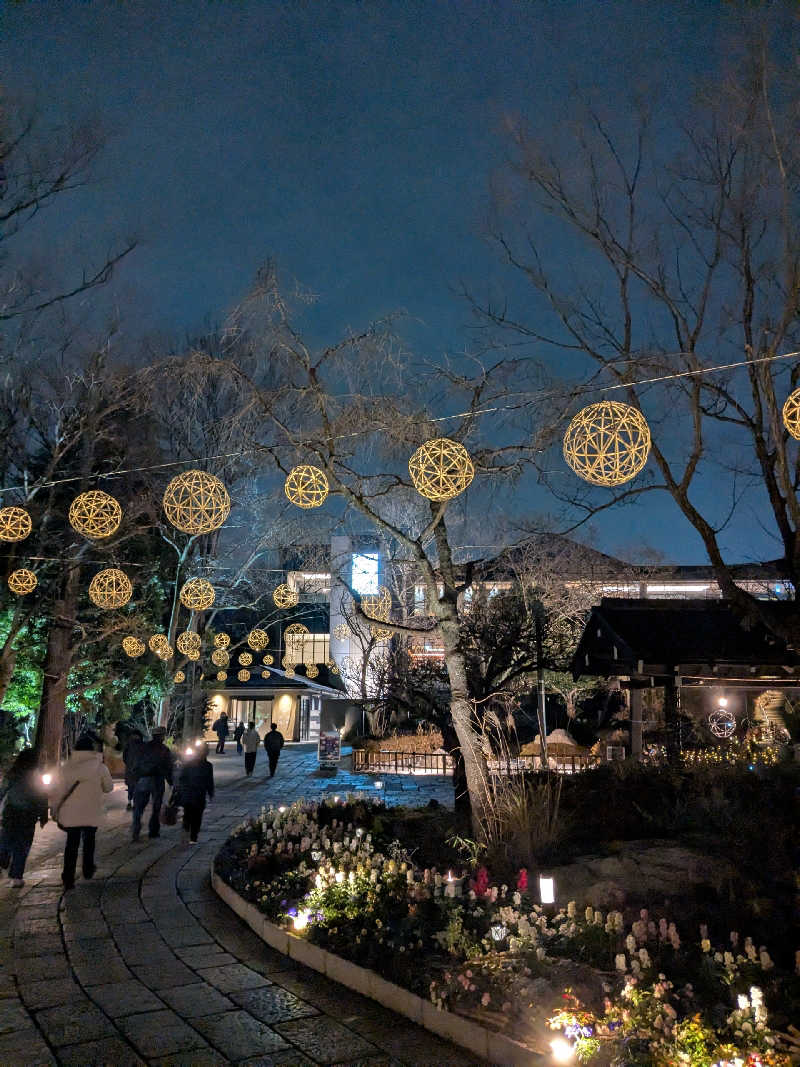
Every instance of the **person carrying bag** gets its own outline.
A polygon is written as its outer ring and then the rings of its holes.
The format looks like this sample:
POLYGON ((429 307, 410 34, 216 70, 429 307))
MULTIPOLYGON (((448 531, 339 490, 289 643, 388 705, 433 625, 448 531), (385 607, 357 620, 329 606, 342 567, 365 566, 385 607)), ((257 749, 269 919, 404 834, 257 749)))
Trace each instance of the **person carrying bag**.
POLYGON ((103 818, 103 795, 114 791, 110 773, 90 737, 82 735, 77 741, 70 757, 61 767, 56 792, 58 799, 51 807, 57 823, 66 833, 62 879, 65 891, 72 890, 74 884, 79 849, 82 844, 82 869, 84 878, 91 879, 96 871, 94 860, 96 831, 103 818))

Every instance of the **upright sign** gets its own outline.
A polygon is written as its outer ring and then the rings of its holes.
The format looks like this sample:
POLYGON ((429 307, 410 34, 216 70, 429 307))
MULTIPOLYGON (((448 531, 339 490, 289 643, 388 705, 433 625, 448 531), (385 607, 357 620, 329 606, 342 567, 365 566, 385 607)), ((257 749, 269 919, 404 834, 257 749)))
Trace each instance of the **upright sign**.
POLYGON ((320 733, 318 744, 318 762, 321 767, 337 767, 341 759, 341 740, 338 731, 320 733))

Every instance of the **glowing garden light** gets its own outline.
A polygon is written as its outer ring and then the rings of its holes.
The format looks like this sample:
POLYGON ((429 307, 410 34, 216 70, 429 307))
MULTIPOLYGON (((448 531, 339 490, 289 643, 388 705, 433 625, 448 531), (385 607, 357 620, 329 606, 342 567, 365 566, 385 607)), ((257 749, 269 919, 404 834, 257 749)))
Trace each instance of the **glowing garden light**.
POLYGON ((574 1055, 573 1046, 564 1037, 558 1037, 550 1042, 550 1046, 554 1062, 559 1063, 567 1063, 573 1060, 574 1055))
POLYGON ((188 747, 185 751, 185 755, 188 757, 192 755, 193 755, 194 751, 192 747, 188 747))
POLYGON ((553 904, 555 901, 555 887, 554 878, 550 877, 540 876, 539 880, 540 900, 542 904, 553 904))
POLYGON ((382 780, 376 780, 374 784, 375 788, 379 790, 383 788, 384 784, 382 780))
POLYGON ((718 705, 722 708, 726 708, 729 702, 727 697, 720 697, 718 700, 718 705))
POLYGON ((310 915, 310 911, 306 909, 300 909, 293 919, 293 925, 295 930, 301 930, 307 927, 310 915))
POLYGON ((492 939, 496 942, 501 942, 507 937, 507 928, 505 924, 501 922, 491 924, 490 931, 492 939))
POLYGON ((49 786, 52 782, 52 775, 49 773, 44 773, 41 778, 43 786, 49 786))

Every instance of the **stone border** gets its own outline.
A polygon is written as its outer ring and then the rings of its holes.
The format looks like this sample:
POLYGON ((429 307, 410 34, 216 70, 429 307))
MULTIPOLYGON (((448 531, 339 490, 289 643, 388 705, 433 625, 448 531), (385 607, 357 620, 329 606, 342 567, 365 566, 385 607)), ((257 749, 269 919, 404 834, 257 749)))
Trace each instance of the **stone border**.
POLYGON ((216 872, 212 861, 211 884, 218 896, 271 948, 405 1017, 432 1033, 464 1048, 488 1062, 506 1067, 539 1067, 546 1062, 545 1056, 536 1053, 503 1034, 488 1029, 465 1017, 438 1009, 430 1002, 384 979, 375 973, 329 952, 269 921, 257 908, 234 891, 216 872))

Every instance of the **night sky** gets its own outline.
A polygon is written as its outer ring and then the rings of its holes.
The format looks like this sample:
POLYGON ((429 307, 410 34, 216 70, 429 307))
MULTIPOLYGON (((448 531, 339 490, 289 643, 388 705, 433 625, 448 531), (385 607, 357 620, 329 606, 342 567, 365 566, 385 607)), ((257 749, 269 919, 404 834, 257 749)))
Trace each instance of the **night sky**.
MULTIPOLYGON (((612 109, 633 83, 649 87, 678 114, 695 77, 723 61, 726 36, 737 16, 732 5, 694 0, 643 3, 639 0, 556 0, 536 2, 228 2, 28 3, 4 7, 2 67, 8 94, 36 104, 46 124, 97 116, 112 136, 97 168, 98 181, 40 219, 31 233, 32 247, 55 249, 55 261, 83 263, 130 234, 142 242, 103 299, 118 304, 128 334, 154 334, 177 343, 183 334, 221 321, 267 257, 319 297, 308 322, 318 341, 401 308, 409 315, 403 333, 418 353, 462 352, 474 343, 469 310, 459 290, 462 281, 478 293, 503 280, 495 253, 484 238, 490 186, 506 158, 505 120, 524 114, 558 127, 574 94, 591 95, 612 109)), ((594 544, 607 550, 630 550, 642 540, 681 562, 704 562, 701 545, 670 502, 604 517, 594 544)), ((732 544, 736 556, 744 559, 770 552, 755 529, 732 544)))

